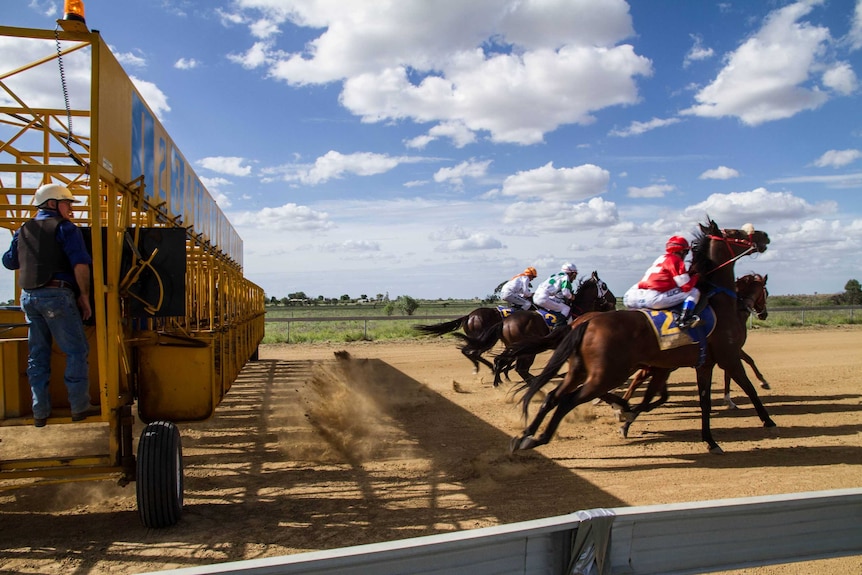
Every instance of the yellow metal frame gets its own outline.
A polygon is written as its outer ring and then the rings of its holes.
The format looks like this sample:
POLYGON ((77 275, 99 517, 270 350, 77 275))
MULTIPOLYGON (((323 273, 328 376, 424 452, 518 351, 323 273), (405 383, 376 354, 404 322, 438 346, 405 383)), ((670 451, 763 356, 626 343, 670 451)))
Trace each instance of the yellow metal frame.
MULTIPOLYGON (((91 395, 98 395, 102 410, 101 420, 111 426, 108 455, 8 461, 0 460, 0 479, 25 477, 96 478, 120 472, 123 482, 135 479, 131 434, 136 401, 140 417, 178 422, 209 418, 247 361, 254 356, 264 333, 264 290, 243 277, 241 240, 126 75, 98 33, 36 30, 0 26, 0 34, 44 44, 44 56, 5 71, 0 61, 0 92, 16 102, 0 108, 0 226, 12 233, 33 216, 32 195, 41 183, 62 182, 82 201, 75 205, 76 224, 93 229, 92 242, 95 328, 91 330, 91 395), (151 265, 153 253, 135 257, 131 268, 121 277, 121 259, 128 236, 135 243, 142 228, 180 228, 186 230, 185 313, 180 316, 131 317, 130 309, 136 296, 128 289, 142 270, 151 265), (90 92, 68 109, 31 106, 16 88, 16 80, 47 65, 57 70, 59 58, 80 58, 89 59, 90 92)), ((0 310, 0 321, 11 327, 0 332, 0 426, 32 424, 26 375, 26 329, 21 312, 0 310)), ((58 402, 63 400, 62 370, 51 370, 57 376, 58 402)), ((146 302, 145 309, 155 312, 162 301, 146 302)), ((58 423, 72 422, 60 416, 58 423)))

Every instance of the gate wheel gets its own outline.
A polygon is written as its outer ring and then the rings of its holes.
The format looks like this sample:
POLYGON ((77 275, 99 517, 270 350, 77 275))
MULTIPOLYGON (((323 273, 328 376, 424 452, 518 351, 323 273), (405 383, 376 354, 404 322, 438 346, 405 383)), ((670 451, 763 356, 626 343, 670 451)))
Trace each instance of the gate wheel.
POLYGON ((183 477, 182 448, 180 434, 176 425, 167 421, 155 421, 148 424, 142 433, 138 446, 136 488, 139 515, 143 524, 149 528, 160 528, 174 525, 179 520, 183 503, 183 477))

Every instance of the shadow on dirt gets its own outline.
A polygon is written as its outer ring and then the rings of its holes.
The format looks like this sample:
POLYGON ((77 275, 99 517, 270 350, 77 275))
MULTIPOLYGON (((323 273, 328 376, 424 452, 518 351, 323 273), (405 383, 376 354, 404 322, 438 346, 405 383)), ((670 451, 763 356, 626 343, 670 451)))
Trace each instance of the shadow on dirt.
MULTIPOLYGON (((0 508, 0 569, 10 561, 39 565, 41 560, 60 561, 63 557, 99 555, 103 560, 127 564, 128 569, 114 568, 113 572, 128 573, 228 561, 400 539, 559 515, 587 508, 620 506, 624 503, 537 452, 511 457, 507 451, 509 436, 382 361, 336 354, 336 359, 324 362, 267 360, 247 364, 211 420, 182 426, 185 474, 185 509, 178 525, 164 530, 147 530, 138 522, 133 485, 124 489, 109 485, 107 498, 84 496, 80 486, 39 485, 20 490, 0 508)), ((85 560, 78 572, 87 572, 99 562, 85 560)))

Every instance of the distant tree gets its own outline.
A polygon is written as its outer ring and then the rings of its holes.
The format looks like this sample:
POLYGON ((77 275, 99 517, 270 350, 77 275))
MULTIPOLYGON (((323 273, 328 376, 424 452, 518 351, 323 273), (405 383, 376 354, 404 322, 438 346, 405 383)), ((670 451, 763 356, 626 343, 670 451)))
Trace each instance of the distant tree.
POLYGON ((400 296, 396 299, 399 308, 408 316, 412 316, 416 309, 417 309, 421 306, 418 301, 410 296, 400 296))
POLYGON ((384 299, 384 295, 380 293, 377 293, 375 297, 376 300, 381 301, 384 299))
POLYGON ((851 279, 844 286, 845 293, 844 294, 845 303, 848 305, 857 305, 862 304, 862 286, 859 281, 855 279, 851 279))
POLYGON ((340 296, 340 300, 345 302, 349 302, 351 299, 349 295, 348 294, 344 294, 340 296))
POLYGON ((273 305, 278 305, 279 301, 275 296, 272 296, 270 300, 270 303, 273 305))
POLYGON ((282 297, 280 301, 284 306, 288 306, 290 302, 290 298, 285 296, 286 297, 282 297))
POLYGON ((362 294, 359 299, 363 300, 367 300, 368 298, 367 294, 362 294))
POLYGON ((488 294, 482 301, 483 304, 490 304, 495 302, 499 299, 498 294, 498 292, 494 292, 496 293, 488 294))
POLYGON ((287 295, 291 299, 298 299, 303 300, 308 299, 307 295, 302 291, 301 291, 293 293, 287 295))
POLYGON ((389 301, 387 301, 383 308, 384 313, 388 316, 389 316, 393 315, 395 308, 395 302, 389 301))

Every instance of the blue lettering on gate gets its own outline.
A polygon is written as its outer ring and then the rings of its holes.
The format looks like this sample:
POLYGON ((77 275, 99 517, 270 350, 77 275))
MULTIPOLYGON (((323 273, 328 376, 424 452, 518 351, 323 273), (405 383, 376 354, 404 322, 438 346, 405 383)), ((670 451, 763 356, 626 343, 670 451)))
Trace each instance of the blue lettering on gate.
POLYGON ((154 120, 136 93, 132 93, 132 114, 131 171, 133 178, 143 174, 144 178, 145 192, 148 196, 152 194, 154 179, 154 120))
POLYGON ((146 198, 155 204, 164 204, 163 208, 171 216, 181 216, 183 226, 194 226, 196 232, 202 234, 213 243, 221 246, 222 251, 231 249, 227 235, 220 232, 221 228, 230 229, 229 225, 199 179, 173 142, 165 134, 159 134, 155 118, 138 94, 132 91, 132 111, 131 174, 133 179, 143 175, 146 198))

